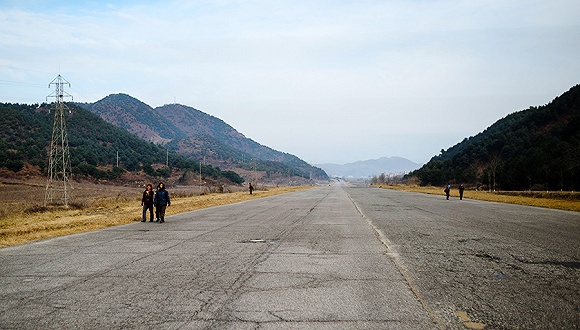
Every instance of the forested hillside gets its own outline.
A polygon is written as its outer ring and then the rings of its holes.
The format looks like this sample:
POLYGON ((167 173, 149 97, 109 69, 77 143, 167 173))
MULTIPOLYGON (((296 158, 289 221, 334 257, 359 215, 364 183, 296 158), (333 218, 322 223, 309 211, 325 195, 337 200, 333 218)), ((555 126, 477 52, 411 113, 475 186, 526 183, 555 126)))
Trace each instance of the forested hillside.
POLYGON ((133 133, 142 139, 153 142, 158 144, 167 142, 178 137, 184 137, 185 133, 178 128, 157 112, 154 112, 150 106, 126 94, 112 94, 95 103, 81 103, 79 105, 102 117, 106 121, 133 133))
MULTIPOLYGON (((199 171, 199 162, 194 161, 173 152, 169 152, 169 167, 164 166, 167 159, 167 150, 154 144, 142 140, 132 134, 105 121, 89 111, 70 104, 70 112, 65 113, 71 158, 72 171, 76 178, 118 179, 126 172, 141 172, 154 177, 168 177, 172 171, 199 171), (119 158, 119 166, 117 167, 117 154, 119 158)), ((47 104, 37 105, 29 105, 0 103, 0 167, 17 173, 26 167, 45 176, 48 162, 48 150, 52 134, 54 113, 47 104)), ((222 171, 209 165, 202 167, 202 172, 205 176, 215 178, 226 178, 235 183, 244 182, 241 177, 230 171, 222 171)))
POLYGON ((218 167, 244 171, 260 171, 267 177, 275 176, 284 177, 299 176, 305 178, 328 179, 327 175, 322 169, 312 166, 294 155, 274 150, 247 138, 232 127, 220 119, 188 106, 177 104, 168 104, 154 109, 140 101, 128 95, 122 94, 112 94, 94 103, 80 105, 97 114, 109 122, 123 128, 148 141, 160 144, 190 158, 197 159, 203 159, 208 163, 218 167))
POLYGON ((513 190, 580 190, 580 85, 576 85, 548 104, 513 113, 498 121, 480 134, 469 138, 434 157, 424 166, 408 175, 407 177, 416 176, 423 185, 441 185, 449 183, 464 183, 476 185, 484 185, 490 189, 513 190))

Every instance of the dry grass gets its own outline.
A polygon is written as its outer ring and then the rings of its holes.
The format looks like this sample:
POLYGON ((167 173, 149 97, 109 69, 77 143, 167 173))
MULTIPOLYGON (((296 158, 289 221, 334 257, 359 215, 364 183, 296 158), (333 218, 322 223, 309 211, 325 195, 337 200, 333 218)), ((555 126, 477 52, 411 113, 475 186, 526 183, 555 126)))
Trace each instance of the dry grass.
MULTIPOLYGON (((464 198, 489 201, 541 207, 565 210, 580 212, 580 193, 576 192, 515 192, 501 191, 495 192, 470 190, 466 189, 464 192, 464 198)), ((444 196, 443 187, 438 187, 428 186, 424 187, 413 185, 402 185, 384 185, 379 187, 384 188, 439 195, 444 196)), ((459 193, 456 187, 453 187, 450 196, 455 198, 459 198, 459 193)))
MULTIPOLYGON (((44 198, 44 184, 32 182, 28 183, 0 184, 0 194, 3 198, 0 209, 0 248, 24 243, 35 240, 94 230, 133 222, 141 220, 142 208, 140 204, 142 188, 120 187, 97 185, 83 185, 75 186, 75 199, 71 206, 67 208, 54 206, 45 207, 41 204, 44 198)), ((193 210, 271 196, 306 189, 311 187, 279 187, 257 190, 251 196, 246 190, 229 193, 215 193, 199 195, 199 187, 175 188, 175 193, 169 188, 172 200, 171 206, 167 210, 166 215, 175 214, 193 210)), ((231 191, 240 189, 227 189, 231 191)))

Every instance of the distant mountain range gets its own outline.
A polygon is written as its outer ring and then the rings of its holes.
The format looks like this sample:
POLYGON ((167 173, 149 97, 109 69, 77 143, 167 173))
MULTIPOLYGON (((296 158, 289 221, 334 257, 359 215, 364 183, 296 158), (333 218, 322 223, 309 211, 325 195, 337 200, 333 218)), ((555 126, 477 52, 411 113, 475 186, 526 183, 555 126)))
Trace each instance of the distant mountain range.
POLYGON ((170 104, 154 108, 126 94, 112 94, 97 102, 80 104, 79 105, 98 115, 105 120, 134 134, 144 140, 163 145, 167 148, 185 156, 195 159, 204 160, 207 164, 240 172, 262 172, 265 178, 270 177, 281 177, 300 176, 300 177, 326 180, 329 176, 321 169, 313 166, 293 155, 271 149, 248 138, 220 119, 188 106, 177 104, 170 104))
POLYGON ((340 177, 367 178, 384 173, 386 174, 395 173, 404 174, 420 167, 421 165, 404 158, 398 157, 383 157, 381 158, 355 162, 341 165, 328 163, 315 165, 324 170, 329 176, 340 177))
MULTIPOLYGON (((435 156, 423 166, 401 157, 388 157, 345 164, 320 164, 313 166, 293 155, 275 150, 249 139, 222 120, 185 105, 171 104, 154 108, 126 94, 114 94, 94 103, 70 104, 72 111, 67 116, 73 171, 75 175, 104 179, 114 179, 140 172, 153 177, 167 177, 173 167, 186 174, 204 166, 202 173, 216 180, 238 182, 258 179, 262 182, 285 182, 288 177, 327 180, 329 175, 343 177, 366 178, 382 174, 412 172, 405 176, 426 185, 438 185, 458 183, 504 190, 580 190, 580 85, 576 85, 546 105, 515 112, 499 120, 484 131, 459 143, 435 156), (169 167, 163 165, 169 157, 169 167)), ((29 105, 0 103, 0 171, 34 176, 44 172, 47 158, 47 143, 50 139, 52 120, 47 104, 29 105)))

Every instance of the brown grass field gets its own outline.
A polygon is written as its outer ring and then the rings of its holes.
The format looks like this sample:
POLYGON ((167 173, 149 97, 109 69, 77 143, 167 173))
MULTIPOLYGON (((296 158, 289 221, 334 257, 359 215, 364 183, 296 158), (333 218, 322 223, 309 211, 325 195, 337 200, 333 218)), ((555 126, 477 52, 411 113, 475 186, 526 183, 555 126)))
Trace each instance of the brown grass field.
MULTIPOLYGON (((494 192, 484 191, 479 191, 465 188, 464 195, 464 199, 472 199, 532 206, 565 210, 580 212, 580 193, 576 192, 544 192, 522 191, 498 191, 494 192)), ((398 184, 396 185, 382 185, 378 187, 382 188, 400 190, 445 196, 443 191, 444 187, 439 187, 427 186, 423 187, 415 185, 406 185, 398 184)), ((457 187, 452 187, 450 196, 459 199, 459 193, 457 187)))
MULTIPOLYGON (((69 207, 57 206, 44 207, 45 182, 40 181, 10 181, 0 182, 0 247, 11 246, 41 239, 94 230, 134 222, 141 220, 141 208, 140 201, 142 188, 93 184, 75 184, 74 199, 69 207)), ((241 187, 227 187, 224 193, 208 193, 200 194, 202 188, 198 186, 168 187, 173 202, 167 211, 167 215, 175 214, 208 207, 228 204, 311 188, 303 186, 281 187, 258 187, 251 196, 246 189, 241 187)), ((580 194, 576 192, 490 192, 465 189, 464 198, 551 208, 580 212, 580 194)), ((425 187, 405 185, 384 185, 380 188, 393 189, 432 194, 444 196, 443 187, 425 187)), ((458 191, 455 186, 450 195, 454 198, 458 198, 458 191)))
MULTIPOLYGON (((39 181, 28 181, 26 182, 0 182, 0 247, 11 246, 41 239, 94 230, 133 222, 140 221, 142 209, 140 202, 143 188, 90 184, 74 184, 73 200, 67 208, 60 206, 54 206, 44 207, 45 182, 39 181)), ((171 199, 171 205, 167 210, 166 215, 176 214, 193 210, 271 196, 311 188, 302 186, 280 187, 258 187, 251 196, 246 189, 239 187, 230 187, 226 188, 227 193, 205 193, 200 195, 200 187, 195 185, 190 187, 168 187, 171 199)))

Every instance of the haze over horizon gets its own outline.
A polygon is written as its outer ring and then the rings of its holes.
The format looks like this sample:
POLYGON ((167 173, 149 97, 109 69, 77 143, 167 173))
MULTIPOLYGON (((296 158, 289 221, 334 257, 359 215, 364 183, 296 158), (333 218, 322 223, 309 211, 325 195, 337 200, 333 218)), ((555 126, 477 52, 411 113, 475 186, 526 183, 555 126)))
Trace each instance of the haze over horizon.
POLYGON ((249 138, 277 150, 293 154, 312 164, 332 163, 343 164, 389 156, 403 157, 417 163, 425 163, 433 156, 468 137, 479 133, 499 119, 513 112, 545 104, 580 82, 580 2, 571 0, 537 1, 510 0, 434 1, 216 1, 121 1, 115 2, 75 1, 0 0, 0 102, 41 103, 51 92, 47 85, 60 73, 72 86, 67 91, 79 102, 95 102, 111 94, 126 93, 154 107, 175 102, 195 108, 221 119, 249 138))

